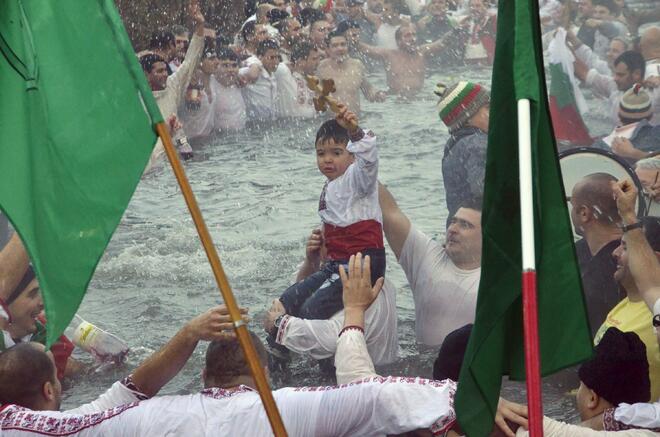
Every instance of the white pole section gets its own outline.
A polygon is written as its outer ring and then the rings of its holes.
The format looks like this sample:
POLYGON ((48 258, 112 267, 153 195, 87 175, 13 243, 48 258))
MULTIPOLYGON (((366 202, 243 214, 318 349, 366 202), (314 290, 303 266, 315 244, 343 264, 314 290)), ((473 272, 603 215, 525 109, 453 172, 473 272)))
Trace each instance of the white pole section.
POLYGON ((528 99, 522 99, 517 101, 518 119, 518 141, 520 192, 521 222, 522 262, 523 271, 535 270, 535 252, 533 200, 532 163, 530 117, 530 103, 528 99))

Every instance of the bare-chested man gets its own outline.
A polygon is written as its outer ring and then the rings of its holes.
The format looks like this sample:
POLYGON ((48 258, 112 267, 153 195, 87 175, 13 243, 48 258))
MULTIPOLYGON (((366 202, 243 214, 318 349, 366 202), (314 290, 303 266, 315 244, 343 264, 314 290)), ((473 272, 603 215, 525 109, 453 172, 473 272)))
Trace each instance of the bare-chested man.
POLYGON ((371 46, 360 42, 359 46, 362 52, 368 56, 384 61, 387 75, 387 81, 390 93, 405 96, 413 96, 422 89, 424 83, 426 66, 428 59, 437 54, 445 48, 444 37, 430 44, 418 45, 416 28, 414 24, 403 24, 396 31, 395 36, 398 47, 396 50, 371 46))
POLYGON ((364 65, 361 61, 348 57, 348 44, 345 36, 332 31, 328 37, 328 48, 327 52, 329 57, 321 62, 318 69, 319 76, 323 79, 333 79, 335 83, 336 89, 334 96, 340 101, 346 104, 351 111, 358 113, 360 110, 360 89, 364 94, 368 101, 383 101, 385 98, 385 93, 381 91, 377 91, 366 79, 366 70, 364 65))

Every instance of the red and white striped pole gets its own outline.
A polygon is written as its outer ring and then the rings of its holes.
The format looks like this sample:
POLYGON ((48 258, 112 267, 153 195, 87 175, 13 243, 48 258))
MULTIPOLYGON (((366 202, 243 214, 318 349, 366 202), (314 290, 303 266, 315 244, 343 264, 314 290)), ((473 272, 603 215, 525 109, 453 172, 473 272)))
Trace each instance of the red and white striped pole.
POLYGON ((526 380, 528 408, 529 437, 543 437, 543 414, 540 369, 540 356, 538 330, 538 314, 536 284, 534 210, 533 197, 532 160, 530 116, 530 100, 522 99, 518 101, 518 140, 521 220, 522 264, 522 291, 526 380))

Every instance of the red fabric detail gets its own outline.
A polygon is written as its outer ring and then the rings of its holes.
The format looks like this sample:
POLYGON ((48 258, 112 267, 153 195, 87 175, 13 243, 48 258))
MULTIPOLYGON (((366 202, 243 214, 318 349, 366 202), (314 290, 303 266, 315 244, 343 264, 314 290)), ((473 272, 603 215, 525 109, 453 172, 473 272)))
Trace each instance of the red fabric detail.
POLYGON ((588 146, 594 143, 590 135, 588 129, 585 125, 581 116, 574 105, 569 105, 563 108, 559 107, 555 96, 550 96, 549 103, 551 116, 555 138, 559 140, 567 141, 575 145, 588 146))
POLYGON ((349 330, 356 330, 362 332, 362 334, 364 334, 364 330, 362 327, 355 325, 351 325, 344 327, 340 332, 338 336, 339 337, 341 337, 343 333, 349 330))
MULTIPOLYGON (((53 354, 58 377, 59 381, 63 379, 69 357, 70 357, 75 347, 73 343, 64 335, 61 335, 57 342, 52 345, 50 350, 53 354)), ((42 313, 38 318, 45 326, 47 322, 45 316, 42 313)))
POLYGON ((340 227, 325 223, 323 227, 324 237, 327 250, 327 255, 330 260, 348 260, 350 256, 366 249, 377 249, 384 248, 382 225, 377 220, 364 220, 345 227, 340 227))
POLYGON ((462 102, 461 102, 445 117, 443 121, 447 124, 452 124, 455 120, 476 97, 481 90, 481 86, 476 83, 474 87, 470 93, 466 95, 462 102))

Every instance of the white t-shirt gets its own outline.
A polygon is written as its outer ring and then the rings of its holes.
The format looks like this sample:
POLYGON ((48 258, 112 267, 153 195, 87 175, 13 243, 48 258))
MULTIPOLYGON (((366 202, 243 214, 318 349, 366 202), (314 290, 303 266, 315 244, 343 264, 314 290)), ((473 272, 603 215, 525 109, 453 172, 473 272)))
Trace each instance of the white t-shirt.
POLYGON ((243 90, 247 112, 247 119, 257 121, 272 120, 276 118, 277 112, 277 102, 278 94, 276 76, 267 72, 258 58, 251 57, 245 60, 246 66, 239 70, 239 75, 246 75, 251 65, 256 64, 260 65, 260 74, 256 82, 247 85, 243 90))
POLYGON ((214 94, 215 96, 214 105, 215 127, 222 131, 236 131, 244 128, 246 120, 246 107, 242 92, 238 87, 225 87, 216 80, 212 80, 212 87, 216 90, 214 94))
POLYGON ((313 99, 315 95, 307 86, 304 78, 299 72, 292 72, 285 63, 281 63, 276 70, 275 74, 279 96, 278 101, 278 117, 312 118, 316 116, 316 112, 314 108, 313 99))
POLYGON ((191 109, 187 107, 185 103, 181 106, 181 120, 188 139, 194 139, 198 137, 207 137, 212 133, 215 127, 214 122, 214 112, 213 108, 216 98, 216 94, 212 83, 216 81, 212 76, 210 79, 210 91, 203 90, 199 90, 200 96, 200 107, 197 109, 191 109))
POLYGON ((399 262, 406 275, 412 290, 416 316, 415 327, 417 341, 425 345, 438 346, 450 332, 474 321, 481 268, 466 270, 459 269, 451 260, 442 246, 412 226, 402 249, 399 262))

